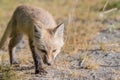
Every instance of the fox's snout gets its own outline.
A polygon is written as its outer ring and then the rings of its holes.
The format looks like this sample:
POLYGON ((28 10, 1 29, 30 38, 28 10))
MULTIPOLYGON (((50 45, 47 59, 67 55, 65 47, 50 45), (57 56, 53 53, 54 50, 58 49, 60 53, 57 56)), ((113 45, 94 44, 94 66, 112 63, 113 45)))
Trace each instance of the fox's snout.
POLYGON ((53 62, 47 62, 47 66, 48 64, 49 66, 53 64, 53 62))
POLYGON ((44 63, 50 66, 50 65, 54 64, 54 58, 50 57, 47 57, 45 54, 43 61, 44 63))

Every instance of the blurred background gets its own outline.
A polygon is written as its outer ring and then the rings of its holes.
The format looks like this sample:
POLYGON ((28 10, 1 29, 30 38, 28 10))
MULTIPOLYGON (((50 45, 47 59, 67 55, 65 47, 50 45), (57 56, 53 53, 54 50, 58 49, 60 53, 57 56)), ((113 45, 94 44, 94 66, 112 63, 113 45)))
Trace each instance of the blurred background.
MULTIPOLYGON (((102 51, 103 49, 103 55, 106 48, 106 47, 104 43, 94 43, 90 42, 93 41, 95 36, 100 32, 107 29, 110 33, 111 32, 115 29, 120 28, 119 26, 120 24, 120 0, 0 0, 0 38, 1 38, 4 32, 8 22, 10 19, 16 7, 22 4, 27 4, 39 7, 41 7, 44 9, 48 10, 53 16, 58 24, 60 24, 62 22, 66 23, 65 24, 65 44, 62 51, 68 55, 72 53, 72 54, 78 51, 83 51, 81 50, 87 51, 95 45, 99 44, 101 49, 102 51)), ((80 57, 79 54, 83 53, 84 55, 84 52, 81 52, 76 55, 78 58, 79 56, 78 60, 75 56, 75 59, 70 57, 66 57, 65 54, 59 57, 60 58, 56 61, 55 66, 51 67, 50 70, 48 70, 50 74, 51 74, 56 73, 52 77, 56 77, 54 76, 59 72, 61 71, 61 73, 57 75, 66 76, 63 74, 69 73, 67 74, 73 75, 79 77, 80 74, 81 76, 81 69, 76 69, 74 70, 68 67, 70 66, 78 62, 78 63, 82 62, 80 57), (71 61, 73 61, 73 64, 71 64, 71 61), (52 70, 55 72, 53 72, 50 71, 52 70), (67 73, 62 72, 63 71, 64 71, 67 73), (77 60, 77 62, 74 61, 77 60), (65 66, 68 65, 67 67, 65 66), (67 72, 66 71, 70 71, 68 72, 67 72), (54 70, 56 70, 56 72, 55 71, 54 70)), ((0 51, 0 53, 2 53, 4 54, 0 54, 0 64, 3 64, 1 65, 0 66, 0 80, 1 78, 1 74, 2 72, 3 79, 6 80, 18 80, 18 77, 20 77, 20 80, 23 80, 22 77, 26 75, 32 76, 31 74, 35 73, 34 72, 34 66, 31 73, 31 69, 27 69, 28 68, 21 70, 21 69, 17 71, 13 70, 10 69, 12 68, 8 65, 9 61, 8 51, 4 52, 0 51), (17 74, 17 78, 16 76, 17 74)), ((29 47, 25 47, 25 48, 18 52, 17 57, 19 58, 20 62, 20 66, 23 65, 21 66, 27 65, 29 67, 33 66, 33 63, 31 54, 29 54, 30 52, 29 47)), ((82 56, 84 58, 88 60, 88 69, 89 67, 93 69, 95 67, 96 68, 98 62, 100 62, 101 61, 96 62, 92 62, 93 60, 92 58, 91 63, 88 55, 86 58, 86 54, 84 57, 82 56)), ((116 61, 114 60, 108 59, 108 61, 116 61)), ((88 80, 91 76, 91 72, 89 77, 88 75, 88 80)), ((102 73, 100 74, 104 75, 105 77, 107 76, 102 73)), ((106 79, 99 79, 102 80, 108 80, 106 79)), ((101 40, 101 35, 100 38, 99 40, 101 40)), ((28 79, 31 80, 35 80, 33 79, 28 79)), ((103 60, 103 56, 102 59, 99 60, 103 60)), ((118 69, 116 68, 117 70, 115 71, 118 71, 118 69)), ((108 75, 108 71, 106 74, 108 75)), ((118 79, 114 79, 112 80, 116 80, 118 79)), ((119 45, 118 48, 116 49, 119 49, 119 45)), ((104 73, 104 70, 100 70, 103 71, 104 73)), ((83 59, 82 59, 83 61, 85 60, 83 59)), ((111 68, 110 71, 112 71, 111 68)), ((85 73, 84 70, 83 73, 85 73)), ((120 73, 119 71, 118 75, 120 73)), ((104 39, 104 34, 103 37, 104 39)), ((93 55, 92 56, 95 58, 93 55)))
POLYGON ((35 6, 41 7, 49 11, 54 17, 58 24, 62 22, 65 22, 66 26, 65 35, 65 45, 63 49, 63 51, 70 53, 71 52, 78 50, 84 49, 88 49, 91 45, 91 43, 89 43, 90 39, 99 31, 109 26, 107 23, 109 23, 109 21, 117 27, 119 26, 115 23, 115 20, 119 20, 120 8, 120 1, 118 0, 0 0, 0 37, 1 37, 5 29, 7 24, 11 17, 16 7, 21 4, 29 4, 35 6), (112 21, 112 22, 110 21, 111 19, 112 21))

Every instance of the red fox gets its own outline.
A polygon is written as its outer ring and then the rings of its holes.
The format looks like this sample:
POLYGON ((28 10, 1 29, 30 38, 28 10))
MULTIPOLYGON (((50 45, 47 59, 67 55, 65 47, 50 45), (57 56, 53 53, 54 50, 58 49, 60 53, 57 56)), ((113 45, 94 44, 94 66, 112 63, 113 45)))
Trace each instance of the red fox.
POLYGON ((57 25, 51 14, 47 11, 41 8, 34 7, 27 5, 19 5, 14 12, 12 17, 8 24, 4 34, 2 38, 1 37, 0 45, 0 49, 2 48, 6 40, 10 37, 10 41, 8 46, 9 50, 10 62, 11 65, 14 64, 18 63, 16 57, 15 50, 16 52, 16 45, 23 39, 23 35, 26 35, 28 38, 29 44, 32 54, 35 66, 35 73, 37 74, 48 73, 43 69, 42 65, 42 61, 43 62, 48 65, 52 65, 54 61, 56 56, 60 53, 61 49, 64 44, 64 24, 57 25))

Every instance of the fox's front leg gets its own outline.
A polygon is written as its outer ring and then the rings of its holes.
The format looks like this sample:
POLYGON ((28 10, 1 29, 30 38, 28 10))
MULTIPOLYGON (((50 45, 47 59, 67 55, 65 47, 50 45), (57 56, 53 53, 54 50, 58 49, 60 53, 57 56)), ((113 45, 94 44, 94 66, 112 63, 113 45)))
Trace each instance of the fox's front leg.
POLYGON ((32 54, 35 65, 35 74, 46 74, 47 73, 42 67, 42 63, 41 59, 37 53, 35 49, 35 45, 34 47, 33 42, 32 40, 29 40, 29 43, 32 54))

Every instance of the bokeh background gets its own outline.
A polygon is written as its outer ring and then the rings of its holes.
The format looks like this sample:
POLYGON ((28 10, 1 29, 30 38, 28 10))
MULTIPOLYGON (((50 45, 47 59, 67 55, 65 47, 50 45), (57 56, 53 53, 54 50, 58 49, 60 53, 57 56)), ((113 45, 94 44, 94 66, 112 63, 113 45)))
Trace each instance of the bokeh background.
MULTIPOLYGON (((0 0, 0 38, 1 38, 6 28, 7 24, 11 17, 16 7, 22 4, 27 4, 39 7, 41 7, 44 9, 48 10, 53 16, 58 24, 59 24, 62 22, 66 23, 65 24, 65 44, 62 51, 67 54, 72 54, 78 51, 84 50, 88 50, 93 46, 97 44, 97 43, 95 44, 91 43, 91 41, 95 35, 101 31, 101 30, 108 29, 111 31, 116 28, 119 28, 120 22, 119 23, 120 17, 120 0, 0 0)), ((28 59, 32 59, 31 54, 27 54, 30 53, 29 49, 25 47, 24 49, 19 52, 18 56, 21 60, 24 65, 25 62, 25 64, 29 63, 30 60, 28 59), (23 56, 24 54, 24 58, 23 56)), ((10 73, 6 73, 4 74, 5 80, 9 80, 10 78, 11 77, 5 77, 11 75, 13 76, 15 75, 13 70, 12 73, 10 69, 10 73)), ((9 60, 8 58, 8 54, 6 56, 6 54, 4 55, 0 55, 2 61, 3 60, 9 60)), ((4 66, 0 66, 1 71, 3 67, 4 66)), ((1 52, 3 53, 9 53, 7 52, 1 52)), ((12 80, 14 79, 11 78, 11 79, 12 80)), ((101 43, 100 45, 102 45, 101 43)), ((22 74, 21 72, 20 74, 22 74)))
POLYGON ((120 5, 120 1, 118 0, 0 0, 0 35, 1 37, 5 29, 7 24, 11 17, 16 7, 21 4, 28 4, 33 5, 44 8, 45 9, 49 11, 54 17, 58 24, 62 22, 65 22, 66 26, 65 35, 65 41, 64 51, 68 52, 69 53, 73 51, 75 51, 79 49, 85 49, 89 48, 90 44, 89 41, 93 36, 97 32, 103 29, 104 28, 109 27, 105 25, 107 24, 103 24, 102 21, 112 19, 119 19, 119 15, 120 11, 119 12, 120 5), (109 13, 109 10, 113 10, 111 11, 109 13))

